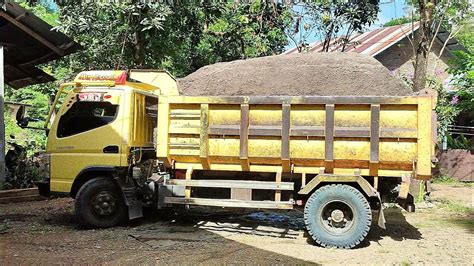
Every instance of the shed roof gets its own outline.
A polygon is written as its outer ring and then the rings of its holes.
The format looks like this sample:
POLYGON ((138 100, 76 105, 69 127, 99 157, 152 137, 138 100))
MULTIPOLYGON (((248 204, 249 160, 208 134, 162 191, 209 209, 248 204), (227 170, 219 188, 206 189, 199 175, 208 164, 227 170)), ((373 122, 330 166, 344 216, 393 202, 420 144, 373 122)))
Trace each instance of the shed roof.
MULTIPOLYGON (((349 37, 349 42, 345 47, 344 52, 355 52, 375 57, 376 56, 394 45, 414 32, 419 29, 419 22, 405 24, 379 28, 374 30, 363 33, 355 33, 349 37)), ((331 39, 329 50, 332 52, 337 51, 342 53, 342 46, 341 37, 331 39)), ((453 38, 448 42, 447 47, 448 51, 464 49, 457 41, 457 40, 453 38)), ((308 51, 321 52, 323 47, 323 42, 319 41, 309 44, 308 51)), ((444 43, 449 34, 450 33, 441 29, 437 35, 438 42, 444 43)), ((284 54, 298 53, 297 48, 293 48, 286 51, 284 54)))
POLYGON ((4 47, 5 57, 5 67, 4 72, 5 78, 5 82, 13 88, 20 88, 29 85, 47 82, 55 79, 43 71, 35 67, 36 65, 48 62, 62 57, 77 51, 82 47, 64 34, 60 32, 52 30, 52 26, 42 20, 13 1, 6 0, 2 8, 0 6, 0 45, 4 47))

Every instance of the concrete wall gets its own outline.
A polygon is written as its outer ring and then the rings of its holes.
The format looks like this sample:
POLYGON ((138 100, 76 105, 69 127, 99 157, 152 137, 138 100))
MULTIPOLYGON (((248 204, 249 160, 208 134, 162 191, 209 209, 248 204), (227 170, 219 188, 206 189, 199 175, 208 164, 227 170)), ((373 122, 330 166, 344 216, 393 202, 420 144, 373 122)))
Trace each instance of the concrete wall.
MULTIPOLYGON (((397 69, 397 76, 401 74, 411 78, 414 72, 414 68, 413 66, 414 62, 413 52, 413 48, 407 37, 375 57, 380 62, 387 68, 392 71, 397 69)), ((440 77, 444 81, 450 76, 446 72, 448 65, 448 61, 451 56, 447 50, 444 51, 442 57, 438 62, 435 71, 433 71, 434 63, 440 52, 443 45, 435 41, 432 51, 429 56, 429 64, 428 66, 429 74, 435 74, 440 77)))
POLYGON ((474 151, 455 149, 451 150, 443 151, 438 156, 439 161, 438 165, 438 174, 448 175, 449 176, 456 180, 466 182, 474 182, 474 151))

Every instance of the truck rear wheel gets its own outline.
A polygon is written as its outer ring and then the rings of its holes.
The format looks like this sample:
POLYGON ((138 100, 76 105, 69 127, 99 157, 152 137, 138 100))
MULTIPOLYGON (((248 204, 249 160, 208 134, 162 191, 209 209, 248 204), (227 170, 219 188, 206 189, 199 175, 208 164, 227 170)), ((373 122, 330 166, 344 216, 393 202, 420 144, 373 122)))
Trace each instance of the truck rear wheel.
POLYGON ((95 178, 88 181, 81 187, 76 196, 75 201, 75 211, 80 225, 87 228, 105 228, 114 226, 124 222, 127 215, 127 208, 120 192, 112 180, 105 178, 95 178))
POLYGON ((321 187, 314 192, 309 198, 305 206, 304 213, 304 218, 307 230, 315 242, 324 247, 348 248, 352 248, 358 245, 367 235, 371 225, 372 217, 370 206, 364 195, 355 188, 347 185, 336 184, 321 187))

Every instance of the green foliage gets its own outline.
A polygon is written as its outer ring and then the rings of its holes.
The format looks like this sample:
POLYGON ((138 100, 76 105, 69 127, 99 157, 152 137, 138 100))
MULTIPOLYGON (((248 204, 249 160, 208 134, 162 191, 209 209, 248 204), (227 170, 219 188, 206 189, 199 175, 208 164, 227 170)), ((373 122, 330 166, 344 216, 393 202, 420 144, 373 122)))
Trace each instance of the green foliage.
POLYGON ((467 138, 462 134, 456 137, 454 137, 450 134, 448 134, 446 135, 447 139, 447 147, 450 149, 462 149, 466 150, 473 149, 474 147, 474 143, 471 143, 470 139, 467 138))
POLYGON ((439 207, 451 212, 459 214, 467 214, 472 213, 473 209, 469 207, 464 205, 463 203, 455 201, 448 199, 439 199, 436 201, 440 202, 440 203, 439 207))
POLYGON ((454 184, 458 182, 450 176, 442 173, 434 177, 433 182, 439 184, 454 184))
POLYGON ((456 117, 461 111, 456 104, 452 103, 453 97, 447 91, 443 86, 440 81, 434 78, 429 78, 428 81, 429 86, 437 91, 438 95, 437 102, 435 110, 437 114, 438 120, 438 141, 441 142, 443 137, 448 130, 449 125, 452 125, 456 117))
POLYGON ((472 20, 473 16, 472 7, 473 7, 469 0, 451 0, 447 1, 445 0, 443 1, 438 1, 434 7, 433 18, 437 23, 441 23, 442 28, 446 31, 454 33, 459 29, 465 26, 472 25, 472 20))
MULTIPOLYGON (((31 86, 17 90, 7 87, 5 100, 30 104, 28 117, 36 118, 44 121, 48 112, 48 103, 54 96, 60 83, 70 81, 79 71, 103 69, 163 68, 178 77, 186 75, 205 65, 211 64, 216 62, 278 54, 284 50, 287 40, 284 30, 291 21, 291 7, 262 1, 239 4, 235 3, 206 1, 192 2, 115 1, 111 2, 97 1, 87 2, 69 1, 63 2, 59 9, 53 10, 40 3, 35 5, 25 1, 20 4, 59 30, 70 36, 82 45, 82 50, 57 61, 39 66, 42 70, 56 78, 56 82, 31 86)), ((42 173, 38 165, 36 153, 45 148, 46 136, 44 131, 21 129, 16 125, 15 119, 7 115, 6 120, 6 135, 8 141, 13 141, 27 148, 27 152, 18 161, 18 165, 12 172, 8 182, 2 185, 6 188, 19 188, 32 186, 32 181, 41 179, 42 173), (14 141, 8 136, 15 136, 14 141)), ((42 122, 30 123, 32 127, 42 127, 42 122)))
MULTIPOLYGON (((463 89, 471 91, 471 95, 474 87, 474 53, 472 53, 461 51, 456 51, 452 54, 454 54, 454 59, 450 61, 450 66, 447 71, 453 75, 452 84, 459 88, 459 89, 463 89)), ((474 101, 474 98, 470 100, 474 101)), ((472 105, 474 102, 471 102, 472 105)))
POLYGON ((69 57, 63 65, 75 72, 87 69, 139 68, 165 68, 176 76, 186 75, 205 65, 217 62, 281 53, 287 42, 284 31, 290 7, 264 2, 243 3, 239 4, 202 1, 198 3, 193 2, 155 3, 115 2, 111 3, 95 2, 84 4, 67 3, 61 7, 60 25, 56 28, 74 37, 86 49, 69 57))
POLYGON ((413 22, 415 20, 417 20, 417 18, 413 19, 410 17, 401 17, 399 18, 395 18, 385 23, 383 26, 386 27, 398 25, 401 25, 413 22))
POLYGON ((46 164, 42 161, 42 157, 38 154, 30 154, 27 152, 36 149, 36 148, 34 143, 29 143, 29 145, 25 147, 25 152, 21 153, 19 157, 15 160, 16 165, 8 174, 6 181, 3 185, 3 189, 17 189, 34 187, 34 182, 47 178, 47 169, 45 169, 46 164))
POLYGON ((9 232, 9 231, 12 227, 12 226, 9 220, 7 219, 6 219, 0 222, 0 234, 5 234, 9 232))
POLYGON ((474 54, 474 24, 470 23, 464 25, 464 26, 459 32, 456 36, 456 38, 459 42, 461 44, 465 47, 470 54, 474 54))
POLYGON ((350 35, 354 32, 360 32, 373 23, 377 18, 379 7, 379 0, 350 1, 330 0, 307 1, 306 5, 309 11, 308 14, 311 18, 312 22, 309 27, 316 29, 316 32, 320 34, 323 41, 323 46, 322 51, 328 51, 330 40, 342 33, 341 41, 344 47, 348 44, 350 35))
POLYGON ((49 6, 42 4, 30 5, 27 1, 23 1, 19 3, 22 7, 30 11, 43 20, 49 24, 55 27, 58 23, 59 13, 49 9, 49 6))
MULTIPOLYGON (((48 95, 42 92, 42 87, 44 90, 44 85, 35 85, 17 90, 6 90, 6 98, 8 101, 19 102, 31 105, 32 106, 27 108, 27 117, 34 118, 44 121, 45 118, 48 112, 48 95)), ((34 152, 45 148, 46 140, 46 135, 44 131, 40 130, 28 130, 19 128, 16 124, 16 121, 10 114, 5 116, 6 124, 6 136, 7 140, 11 139, 9 135, 13 135, 15 139, 23 145, 30 144, 30 154, 34 152)), ((34 127, 43 127, 43 122, 33 122, 28 125, 34 127)))

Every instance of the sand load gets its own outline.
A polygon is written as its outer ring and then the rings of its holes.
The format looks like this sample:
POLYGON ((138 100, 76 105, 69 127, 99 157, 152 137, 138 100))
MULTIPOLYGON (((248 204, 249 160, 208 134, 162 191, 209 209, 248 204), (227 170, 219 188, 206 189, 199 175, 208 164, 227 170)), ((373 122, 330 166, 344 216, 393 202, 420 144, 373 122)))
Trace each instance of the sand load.
POLYGON ((412 94, 411 89, 400 80, 390 75, 388 70, 374 58, 356 53, 300 53, 302 54, 281 55, 219 63, 203 67, 191 74, 178 80, 181 95, 219 95, 223 96, 240 95, 313 95, 329 96, 334 95, 364 95, 381 96, 386 95, 395 96, 412 94))

